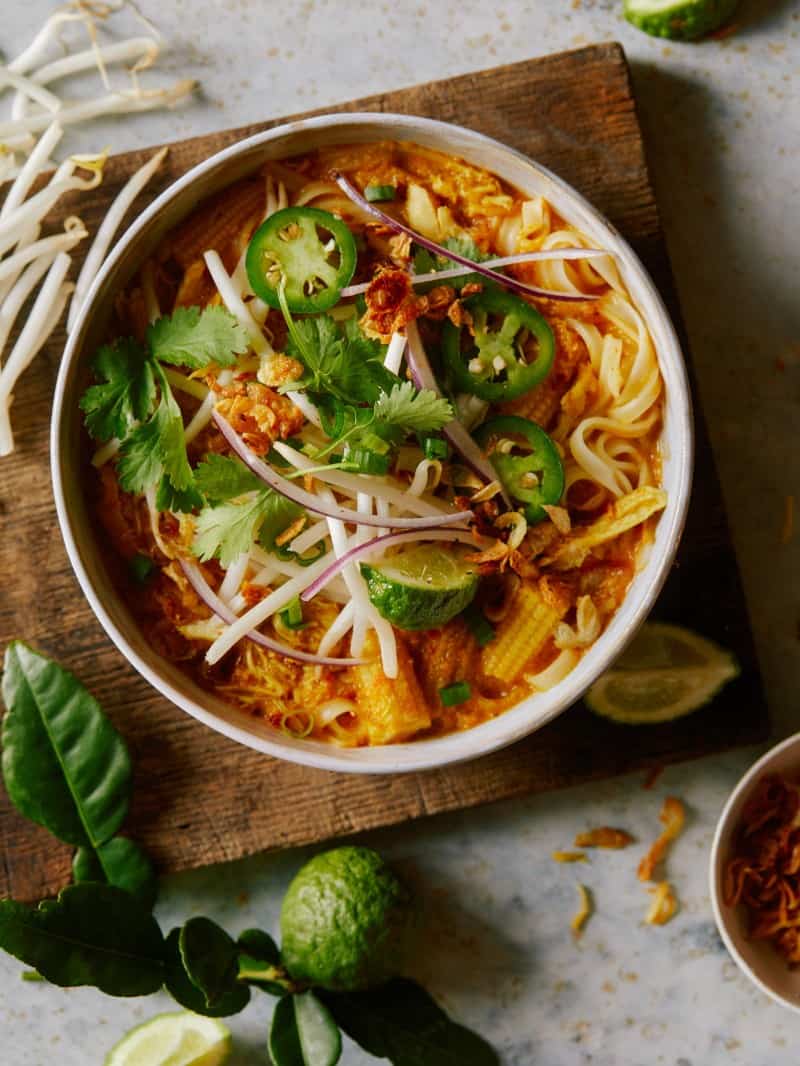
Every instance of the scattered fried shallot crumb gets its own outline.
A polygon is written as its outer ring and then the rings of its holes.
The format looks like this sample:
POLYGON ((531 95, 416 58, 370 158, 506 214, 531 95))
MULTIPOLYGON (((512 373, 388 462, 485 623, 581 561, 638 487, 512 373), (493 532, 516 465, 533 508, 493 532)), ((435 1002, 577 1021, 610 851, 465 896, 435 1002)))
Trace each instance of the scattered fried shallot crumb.
POLYGON ((552 859, 557 862, 563 863, 586 862, 587 858, 584 852, 554 851, 552 854, 552 859))
POLYGON ((589 889, 582 884, 576 884, 580 899, 580 904, 579 909, 571 920, 571 927, 574 937, 579 937, 582 933, 585 924, 593 912, 593 903, 592 896, 589 889))
POLYGON ((685 810, 681 801, 674 797, 667 797, 660 813, 659 818, 665 828, 640 863, 638 869, 638 878, 642 881, 653 881, 655 869, 665 856, 668 846, 678 835, 683 829, 685 818, 685 810))
POLYGON ((603 826, 575 835, 575 847, 596 847, 610 849, 622 849, 634 842, 633 836, 624 830, 603 826))
POLYGON ((652 895, 653 899, 645 917, 646 924, 655 925, 664 925, 673 917, 677 910, 677 899, 669 882, 663 880, 653 888, 648 890, 652 895))
POLYGON ((542 506, 553 524, 561 535, 566 536, 571 530, 571 521, 569 513, 565 508, 557 506, 547 505, 542 506))
POLYGON ((653 766, 648 771, 642 784, 642 788, 645 790, 651 790, 665 770, 665 766, 653 766))
POLYGON ((794 534, 794 495, 788 495, 785 497, 783 522, 781 532, 781 543, 785 545, 789 543, 792 539, 794 534))

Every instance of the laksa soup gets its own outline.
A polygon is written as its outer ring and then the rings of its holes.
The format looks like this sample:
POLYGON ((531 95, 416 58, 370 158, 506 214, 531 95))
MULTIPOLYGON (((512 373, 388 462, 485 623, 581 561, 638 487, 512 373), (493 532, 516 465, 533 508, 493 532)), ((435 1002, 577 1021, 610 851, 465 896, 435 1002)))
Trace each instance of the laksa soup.
POLYGON ((164 240, 116 299, 111 331, 91 362, 93 379, 80 400, 91 464, 88 491, 112 575, 151 645, 208 691, 285 732, 347 746, 380 745, 466 730, 561 682, 598 638, 623 601, 667 499, 660 485, 661 377, 654 345, 610 255, 565 221, 544 198, 527 198, 486 170, 412 143, 383 143, 332 146, 267 165, 204 202, 164 240))

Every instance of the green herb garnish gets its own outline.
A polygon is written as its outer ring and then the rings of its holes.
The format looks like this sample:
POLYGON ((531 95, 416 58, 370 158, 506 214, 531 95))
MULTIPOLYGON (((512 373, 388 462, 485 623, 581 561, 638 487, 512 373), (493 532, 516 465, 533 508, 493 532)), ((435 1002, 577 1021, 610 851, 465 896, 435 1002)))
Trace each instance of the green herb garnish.
MULTIPOLYGON (((499 1066, 496 1054, 482 1038, 451 1021, 422 987, 410 980, 390 976, 387 982, 370 988, 337 981, 336 951, 341 945, 342 929, 333 922, 333 945, 322 940, 314 946, 334 964, 323 987, 315 980, 294 975, 271 936, 259 928, 245 931, 235 940, 213 920, 196 915, 164 936, 152 912, 154 892, 146 895, 130 875, 144 863, 150 882, 153 873, 144 853, 132 842, 116 835, 127 809, 131 765, 125 745, 86 689, 67 671, 16 640, 7 648, 1 694, 8 709, 3 724, 2 771, 8 794, 18 810, 53 831, 61 840, 79 845, 73 866, 78 882, 34 909, 10 899, 0 900, 0 947, 34 970, 22 971, 26 979, 43 979, 61 987, 92 986, 112 996, 145 996, 164 987, 183 1008, 214 1018, 236 1014, 248 1004, 253 987, 278 998, 269 1034, 269 1048, 274 1066, 336 1066, 341 1052, 341 1029, 367 1052, 398 1066, 499 1066)), ((323 899, 336 898, 349 914, 360 915, 367 884, 319 884, 323 899)), ((356 937, 348 951, 376 953, 375 943, 356 937)), ((360 848, 380 866, 380 857, 360 848)), ((381 929, 369 929, 380 941, 381 929)))
POLYGON ((92 365, 98 383, 88 388, 80 400, 88 432, 99 441, 117 438, 121 441, 118 469, 120 485, 125 491, 141 493, 158 486, 157 506, 162 510, 188 511, 200 505, 186 451, 182 414, 161 364, 173 364, 199 370, 214 365, 231 367, 248 346, 245 331, 232 315, 220 307, 177 309, 172 315, 162 317, 148 327, 145 346, 129 337, 101 347, 92 365))

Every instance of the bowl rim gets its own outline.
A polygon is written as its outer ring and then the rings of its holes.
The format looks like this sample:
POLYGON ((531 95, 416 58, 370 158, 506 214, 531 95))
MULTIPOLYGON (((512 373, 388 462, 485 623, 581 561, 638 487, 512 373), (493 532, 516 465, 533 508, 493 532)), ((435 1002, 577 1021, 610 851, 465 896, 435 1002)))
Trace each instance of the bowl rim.
MULTIPOLYGON (((577 701, 601 672, 620 654, 650 612, 672 566, 686 521, 693 475, 694 441, 691 395, 681 345, 670 316, 650 274, 633 249, 606 217, 572 186, 535 160, 495 139, 456 124, 418 116, 381 112, 339 112, 283 123, 232 144, 200 162, 162 191, 120 236, 91 285, 66 344, 55 387, 51 426, 51 476, 60 530, 75 576, 102 628, 121 654, 155 690, 205 725, 242 744, 269 755, 319 769, 361 773, 416 772, 464 762, 500 750, 541 728, 577 701), (454 155, 460 147, 489 149, 513 158, 555 187, 577 209, 588 214, 615 252, 625 258, 649 304, 647 316, 651 326, 656 319, 670 352, 656 349, 663 374, 668 362, 673 378, 669 393, 671 417, 679 426, 672 450, 678 481, 659 523, 668 522, 659 556, 653 565, 649 586, 640 590, 625 632, 620 631, 588 681, 581 680, 583 660, 553 691, 559 693, 547 710, 515 720, 514 713, 532 699, 530 695, 504 713, 468 729, 430 739, 348 750, 317 741, 289 741, 280 734, 274 738, 258 735, 217 714, 182 692, 142 657, 117 625, 98 593, 83 561, 66 500, 62 468, 61 429, 65 415, 69 369, 81 353, 82 334, 107 279, 134 239, 149 226, 169 203, 207 173, 243 154, 290 134, 372 124, 404 129, 411 141, 421 133, 449 140, 454 155)), ((630 588, 624 601, 602 638, 608 634, 630 598, 630 588)))
POLYGON ((771 763, 786 751, 800 746, 800 732, 796 732, 764 752, 738 781, 728 797, 717 821, 710 851, 708 871, 710 900, 717 929, 729 953, 741 971, 765 994, 776 1003, 796 1013, 800 1013, 800 1002, 793 1002, 769 986, 743 957, 729 931, 725 911, 733 911, 723 900, 721 890, 723 837, 727 836, 735 811, 737 818, 742 813, 737 808, 756 783, 758 779, 766 773, 771 763))

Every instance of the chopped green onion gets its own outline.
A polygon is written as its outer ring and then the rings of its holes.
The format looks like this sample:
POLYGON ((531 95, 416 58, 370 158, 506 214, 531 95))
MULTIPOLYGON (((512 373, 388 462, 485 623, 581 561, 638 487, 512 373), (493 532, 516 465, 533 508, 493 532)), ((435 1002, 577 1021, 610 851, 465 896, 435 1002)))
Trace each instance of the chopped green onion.
POLYGON ((421 444, 425 458, 431 460, 444 460, 448 458, 450 450, 447 441, 441 438, 428 436, 422 439, 421 444))
POLYGON ((384 475, 388 472, 390 463, 389 456, 364 448, 355 448, 350 451, 349 447, 346 457, 347 463, 352 464, 360 474, 384 475))
POLYGON ((298 596, 295 596, 280 613, 281 620, 287 628, 294 630, 299 630, 303 628, 308 624, 304 622, 302 604, 298 596))
POLYGON ((490 623, 482 612, 472 603, 462 614, 463 619, 479 647, 483 648, 494 639, 495 635, 494 627, 490 623))
POLYGON ((459 681, 444 687, 439 690, 439 695, 443 706, 447 707, 460 704, 468 700, 471 695, 471 688, 469 683, 465 681, 459 681))
POLYGON ((131 578, 138 584, 142 585, 147 581, 154 568, 154 563, 148 556, 141 554, 137 554, 130 559, 128 563, 128 567, 131 578))
POLYGON ((396 187, 392 185, 386 185, 370 184, 365 188, 364 193, 366 199, 370 202, 389 201, 393 201, 396 196, 396 187))

